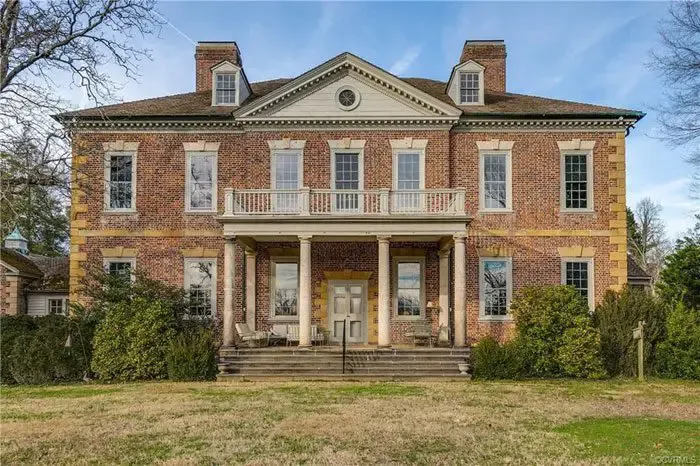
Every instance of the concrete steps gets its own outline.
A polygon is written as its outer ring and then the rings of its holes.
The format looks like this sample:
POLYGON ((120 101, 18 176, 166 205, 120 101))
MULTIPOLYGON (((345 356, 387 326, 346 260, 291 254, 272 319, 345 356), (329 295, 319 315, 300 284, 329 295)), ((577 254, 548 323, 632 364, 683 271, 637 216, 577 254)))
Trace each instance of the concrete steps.
POLYGON ((345 374, 343 374, 342 357, 342 349, 335 347, 324 347, 301 350, 294 347, 243 349, 224 347, 220 349, 219 378, 223 380, 234 378, 325 378, 336 379, 358 378, 362 379, 405 378, 459 377, 458 363, 469 362, 470 348, 398 348, 394 349, 356 348, 347 350, 345 364, 345 374))

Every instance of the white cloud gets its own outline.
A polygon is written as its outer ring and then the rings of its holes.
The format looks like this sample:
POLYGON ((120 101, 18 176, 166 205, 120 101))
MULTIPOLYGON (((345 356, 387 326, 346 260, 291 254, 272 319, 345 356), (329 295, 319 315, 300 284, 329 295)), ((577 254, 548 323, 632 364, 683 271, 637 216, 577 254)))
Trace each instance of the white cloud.
POLYGON ((416 45, 415 45, 408 48, 404 53, 397 61, 393 63, 389 69, 389 72, 395 75, 401 75, 405 73, 419 56, 421 52, 421 47, 416 45))

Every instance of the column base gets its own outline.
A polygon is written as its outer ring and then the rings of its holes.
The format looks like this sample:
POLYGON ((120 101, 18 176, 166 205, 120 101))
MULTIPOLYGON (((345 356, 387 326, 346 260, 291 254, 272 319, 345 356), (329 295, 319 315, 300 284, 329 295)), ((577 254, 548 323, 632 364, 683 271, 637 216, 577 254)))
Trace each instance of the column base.
POLYGON ((312 349, 312 345, 298 345, 297 348, 298 350, 307 351, 311 350, 312 349))
POLYGON ((392 349, 392 345, 377 345, 377 349, 382 349, 386 350, 388 349, 392 349))

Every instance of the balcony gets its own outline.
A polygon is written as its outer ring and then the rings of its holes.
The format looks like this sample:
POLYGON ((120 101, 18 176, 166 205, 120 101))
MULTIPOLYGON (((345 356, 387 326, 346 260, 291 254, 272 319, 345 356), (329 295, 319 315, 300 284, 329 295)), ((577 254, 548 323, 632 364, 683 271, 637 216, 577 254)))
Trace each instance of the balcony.
POLYGON ((228 187, 225 191, 225 208, 222 218, 281 217, 359 217, 363 218, 372 217, 430 217, 434 218, 447 217, 465 217, 465 206, 466 190, 462 188, 401 191, 392 191, 388 189, 368 190, 340 190, 303 188, 298 190, 274 190, 270 189, 248 190, 235 190, 228 187))

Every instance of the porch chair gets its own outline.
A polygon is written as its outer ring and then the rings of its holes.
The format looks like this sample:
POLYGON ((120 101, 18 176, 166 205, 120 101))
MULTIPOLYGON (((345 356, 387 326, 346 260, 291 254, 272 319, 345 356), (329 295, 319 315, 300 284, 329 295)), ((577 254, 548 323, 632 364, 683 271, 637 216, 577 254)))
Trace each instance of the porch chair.
POLYGON ((270 334, 268 332, 254 331, 249 328, 248 324, 244 323, 236 323, 235 327, 241 342, 241 344, 250 347, 257 347, 268 346, 270 334))
MULTIPOLYGON (((300 339, 300 326, 297 324, 291 324, 287 326, 287 344, 288 346, 295 343, 299 345, 300 339)), ((312 346, 315 343, 324 344, 326 339, 324 331, 319 329, 317 325, 311 325, 311 342, 312 346)))
POLYGON ((425 341, 427 340, 429 347, 432 347, 433 339, 432 326, 430 322, 419 321, 414 323, 411 329, 405 335, 406 337, 413 338, 413 345, 416 346, 419 341, 425 341))

